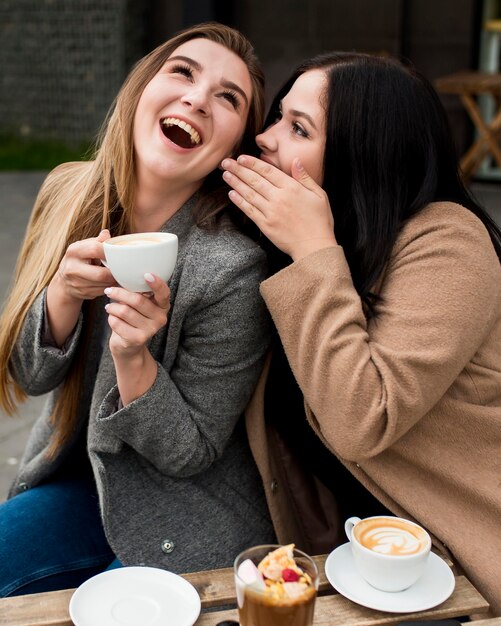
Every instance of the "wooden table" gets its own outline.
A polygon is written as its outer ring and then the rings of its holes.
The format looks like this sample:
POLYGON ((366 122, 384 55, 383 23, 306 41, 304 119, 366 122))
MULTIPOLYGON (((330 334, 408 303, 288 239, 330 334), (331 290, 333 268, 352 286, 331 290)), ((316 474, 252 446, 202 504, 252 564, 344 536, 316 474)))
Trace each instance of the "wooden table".
POLYGON ((463 176, 467 180, 473 175, 484 158, 490 154, 501 169, 501 147, 499 143, 499 138, 501 134, 501 73, 488 73, 472 71, 455 73, 435 80, 435 88, 441 93, 458 95, 478 132, 478 138, 463 156, 460 161, 460 166, 463 176), (496 108, 490 120, 484 119, 477 101, 478 97, 487 94, 492 96, 496 108))
MULTIPOLYGON (((383 613, 362 607, 335 593, 325 577, 324 570, 325 556, 314 557, 321 573, 320 587, 315 609, 315 626, 376 626, 398 623, 404 619, 443 619, 467 615, 488 613, 489 605, 465 577, 461 576, 456 578, 456 587, 451 597, 444 603, 433 609, 413 614, 397 614, 383 613)), ((69 602, 74 589, 36 594, 0 599, 0 626, 72 626, 68 610, 69 602)), ((237 609, 203 612, 205 608, 235 605, 235 593, 232 568, 187 574, 183 576, 194 585, 200 595, 202 602, 202 613, 195 626, 214 626, 223 620, 237 620, 237 609)), ((501 626, 501 617, 475 621, 475 626, 501 626)))

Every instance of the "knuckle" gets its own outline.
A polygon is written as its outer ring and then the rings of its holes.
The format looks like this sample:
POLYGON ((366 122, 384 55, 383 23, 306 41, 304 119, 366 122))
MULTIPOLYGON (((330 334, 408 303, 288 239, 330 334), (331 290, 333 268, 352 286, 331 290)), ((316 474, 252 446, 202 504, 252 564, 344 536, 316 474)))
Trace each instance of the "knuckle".
POLYGON ((273 227, 273 219, 271 216, 267 215, 265 216, 263 216, 262 222, 263 226, 269 229, 273 227))
POLYGON ((254 210, 254 208, 251 203, 246 200, 242 200, 239 206, 245 211, 251 214, 254 210))
POLYGON ((262 178, 256 178, 256 180, 254 184, 253 182, 253 187, 260 193, 262 193, 266 191, 266 181, 262 178))
POLYGON ((74 264, 71 258, 67 258, 60 264, 59 271, 62 276, 66 277, 72 274, 72 272, 74 264))
POLYGON ((273 171, 271 166, 267 163, 262 166, 262 172, 265 177, 272 175, 273 171))
POLYGON ((252 204, 254 204, 256 200, 257 195, 255 191, 251 189, 248 194, 248 201, 252 204))
POLYGON ((254 175, 250 175, 249 178, 249 185, 253 187, 257 187, 261 184, 262 180, 260 177, 261 176, 254 175))
POLYGON ((113 310, 112 308, 113 315, 114 315, 119 318, 121 318, 125 317, 128 311, 128 309, 127 305, 123 304, 117 304, 113 310))
POLYGON ((233 188, 239 192, 240 193, 244 193, 246 185, 245 184, 241 179, 237 179, 234 183, 232 183, 233 188))
POLYGON ((105 282, 110 279, 111 275, 111 273, 107 268, 103 267, 98 267, 96 273, 97 274, 96 279, 100 282, 105 282))
POLYGON ((143 300, 143 296, 142 296, 138 293, 134 293, 132 297, 131 298, 131 304, 134 308, 138 308, 142 304, 143 300))
POLYGON ((67 269, 65 264, 64 266, 60 266, 59 270, 58 271, 59 277, 63 279, 66 283, 67 281, 67 269))

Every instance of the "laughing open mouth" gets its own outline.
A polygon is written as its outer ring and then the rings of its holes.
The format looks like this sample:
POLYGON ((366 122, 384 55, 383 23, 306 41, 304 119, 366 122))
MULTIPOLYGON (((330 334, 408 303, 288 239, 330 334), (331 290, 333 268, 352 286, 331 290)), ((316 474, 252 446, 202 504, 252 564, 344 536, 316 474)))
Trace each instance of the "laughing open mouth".
POLYGON ((168 117, 161 120, 161 126, 163 134, 172 142, 181 147, 187 149, 199 146, 202 142, 200 135, 190 124, 174 117, 168 117))

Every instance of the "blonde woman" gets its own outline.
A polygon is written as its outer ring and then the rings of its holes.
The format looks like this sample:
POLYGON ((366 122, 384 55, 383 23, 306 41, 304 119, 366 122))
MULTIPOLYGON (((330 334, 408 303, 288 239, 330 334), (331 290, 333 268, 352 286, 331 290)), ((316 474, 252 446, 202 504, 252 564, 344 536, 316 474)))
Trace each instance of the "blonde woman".
POLYGON ((8 500, 0 506, 0 595, 5 596, 75 586, 94 573, 122 564, 146 564, 183 572, 229 564, 242 547, 274 538, 262 490, 239 419, 257 382, 269 336, 268 320, 257 289, 266 272, 263 252, 242 231, 227 205, 225 186, 217 167, 224 157, 246 149, 262 124, 263 78, 249 42, 239 32, 218 24, 206 24, 184 31, 149 54, 133 69, 118 95, 93 161, 61 165, 48 176, 37 199, 17 265, 15 281, 0 322, 0 398, 3 408, 11 413, 26 394, 50 393, 46 409, 34 427, 8 500), (148 274, 152 298, 122 290, 99 261, 103 258, 102 241, 117 234, 159 230, 176 233, 179 239, 179 258, 169 285, 148 274))

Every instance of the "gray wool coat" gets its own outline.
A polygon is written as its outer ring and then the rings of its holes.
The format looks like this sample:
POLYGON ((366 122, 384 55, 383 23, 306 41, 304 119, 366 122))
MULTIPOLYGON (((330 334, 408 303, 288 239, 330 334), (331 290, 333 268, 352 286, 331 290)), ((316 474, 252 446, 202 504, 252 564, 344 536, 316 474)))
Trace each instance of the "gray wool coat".
POLYGON ((78 427, 72 438, 52 461, 45 454, 52 428, 48 418, 70 363, 75 358, 86 317, 85 309, 67 346, 61 350, 44 343, 45 292, 40 295, 28 313, 10 365, 15 379, 30 396, 50 392, 44 411, 33 427, 10 497, 50 479, 61 466, 66 468, 80 458, 90 460, 99 496, 103 524, 109 544, 123 564, 146 564, 180 573, 230 565, 239 551, 251 545, 275 540, 260 478, 254 463, 240 417, 257 383, 270 337, 270 321, 258 289, 266 269, 264 253, 256 244, 235 230, 206 231, 192 225, 192 198, 162 228, 179 236, 179 257, 170 283, 171 309, 168 324, 153 337, 148 348, 159 364, 157 379, 147 393, 121 409, 115 373, 104 329, 108 328, 103 307, 108 298, 99 298, 91 330, 78 415, 78 427))

